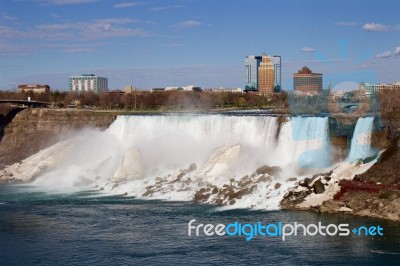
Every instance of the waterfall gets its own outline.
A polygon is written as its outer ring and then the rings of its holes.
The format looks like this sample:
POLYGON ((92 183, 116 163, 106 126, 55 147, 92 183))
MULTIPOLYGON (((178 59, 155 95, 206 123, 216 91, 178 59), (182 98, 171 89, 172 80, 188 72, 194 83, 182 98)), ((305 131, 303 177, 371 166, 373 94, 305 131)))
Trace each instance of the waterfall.
POLYGON ((351 146, 348 158, 348 162, 354 162, 360 159, 363 159, 373 155, 373 152, 371 148, 371 135, 373 128, 374 117, 366 117, 364 118, 359 118, 356 125, 351 142, 351 146))
POLYGON ((254 167, 258 164, 265 163, 264 155, 275 146, 275 139, 278 126, 277 117, 259 116, 236 116, 214 115, 166 115, 162 116, 119 116, 107 131, 118 138, 125 147, 136 146, 141 150, 147 169, 153 168, 158 175, 159 171, 183 168, 192 163, 202 163, 217 148, 223 146, 231 146, 237 144, 241 144, 242 155, 240 164, 247 165, 246 167, 254 167), (154 169, 158 167, 158 172, 154 169))
POLYGON ((280 201, 287 190, 295 185, 298 180, 331 166, 331 154, 328 117, 293 117, 280 124, 277 117, 269 116, 227 115, 149 115, 119 116, 106 131, 77 131, 75 136, 41 151, 17 164, 8 167, 5 171, 14 180, 32 181, 34 187, 59 188, 64 192, 66 187, 72 190, 97 189, 107 193, 176 200, 196 200, 207 202, 246 208, 278 209, 280 201))
POLYGON ((287 164, 295 163, 300 168, 325 168, 331 166, 331 146, 329 138, 329 122, 327 117, 292 117, 289 123, 284 124, 279 137, 278 149, 279 160, 281 160, 287 164))

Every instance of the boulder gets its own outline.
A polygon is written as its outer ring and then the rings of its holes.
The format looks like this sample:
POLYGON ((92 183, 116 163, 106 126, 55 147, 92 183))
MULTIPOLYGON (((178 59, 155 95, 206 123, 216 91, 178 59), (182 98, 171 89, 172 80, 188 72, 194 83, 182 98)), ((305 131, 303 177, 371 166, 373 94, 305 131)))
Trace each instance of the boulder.
POLYGON ((340 212, 353 212, 353 210, 347 207, 343 206, 344 207, 341 207, 337 210, 340 212))
POLYGON ((113 177, 113 181, 116 182, 129 180, 138 179, 142 177, 143 175, 143 166, 142 157, 141 153, 139 149, 134 147, 129 149, 128 149, 124 155, 122 161, 119 166, 113 177))
POLYGON ((204 188, 202 188, 196 192, 194 196, 194 201, 197 202, 206 202, 210 196, 210 194, 206 192, 206 189, 204 188))
POLYGON ((190 165, 188 169, 187 172, 188 173, 195 171, 197 168, 197 167, 195 163, 193 163, 191 164, 190 165))
POLYGON ((267 174, 271 176, 279 177, 279 176, 282 171, 282 169, 280 167, 276 166, 270 167, 266 165, 263 165, 256 170, 256 174, 260 175, 261 174, 267 174))
POLYGON ((206 176, 227 176, 231 175, 231 171, 235 166, 237 162, 240 150, 240 144, 229 147, 221 147, 213 151, 213 152, 209 158, 200 168, 197 173, 197 176, 203 177, 206 176))
POLYGON ((262 175, 262 176, 258 178, 257 183, 263 182, 267 183, 265 182, 269 182, 271 181, 271 177, 267 175, 262 175))
POLYGON ((325 192, 325 187, 323 183, 322 184, 321 179, 317 179, 319 180, 315 181, 313 185, 314 193, 319 194, 321 194, 325 192))
POLYGON ((308 187, 310 182, 310 178, 305 178, 305 179, 300 181, 299 184, 299 186, 306 187, 308 187))

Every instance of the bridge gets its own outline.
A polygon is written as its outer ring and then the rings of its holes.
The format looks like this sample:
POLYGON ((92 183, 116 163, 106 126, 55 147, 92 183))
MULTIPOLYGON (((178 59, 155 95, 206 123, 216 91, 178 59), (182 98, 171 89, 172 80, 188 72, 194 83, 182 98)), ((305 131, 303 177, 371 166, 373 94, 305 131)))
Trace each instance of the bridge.
POLYGON ((6 103, 23 105, 25 107, 31 107, 35 108, 40 107, 46 107, 50 104, 49 102, 37 101, 20 100, 4 99, 0 99, 0 104, 6 104, 6 103))

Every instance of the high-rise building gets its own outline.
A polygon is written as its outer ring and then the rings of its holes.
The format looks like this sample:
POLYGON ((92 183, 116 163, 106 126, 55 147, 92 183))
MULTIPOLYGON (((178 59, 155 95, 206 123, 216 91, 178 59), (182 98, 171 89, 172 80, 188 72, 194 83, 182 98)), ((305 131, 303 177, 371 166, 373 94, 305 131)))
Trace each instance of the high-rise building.
POLYGON ((103 77, 99 77, 93 74, 83 74, 80 76, 71 76, 69 79, 69 90, 71 91, 82 92, 87 92, 91 91, 96 93, 109 91, 108 90, 108 79, 103 77))
POLYGON ((318 94, 322 91, 322 81, 323 75, 319 73, 313 73, 308 67, 304 66, 303 68, 298 71, 298 73, 293 73, 294 90, 313 95, 318 94))
POLYGON ((258 90, 260 94, 272 94, 274 91, 275 80, 274 65, 272 61, 271 56, 264 54, 261 55, 262 59, 260 65, 258 69, 258 86, 259 90, 258 90))
POLYGON ((280 92, 281 90, 281 56, 275 55, 273 55, 271 59, 274 67, 274 92, 280 92))
POLYGON ((244 91, 258 91, 261 93, 267 93, 280 92, 281 90, 281 57, 277 55, 271 56, 264 54, 260 56, 256 56, 252 55, 246 56, 245 61, 245 87, 244 91), (268 80, 272 80, 271 77, 268 78, 267 77, 267 67, 269 75, 273 72, 273 87, 272 92, 270 88, 271 84, 268 84, 268 92, 266 91, 265 84, 263 84, 263 88, 261 92, 260 87, 260 81, 261 79, 265 83, 266 81, 266 77, 268 80), (267 57, 264 60, 264 64, 261 69, 260 67, 263 61, 263 57, 267 57), (264 76, 260 79, 260 73, 262 73, 264 76), (270 62, 273 66, 271 68, 270 62), (269 63, 267 63, 267 59, 269 63))
POLYGON ((261 60, 261 56, 256 56, 250 55, 245 57, 245 91, 258 91, 258 70, 261 60))

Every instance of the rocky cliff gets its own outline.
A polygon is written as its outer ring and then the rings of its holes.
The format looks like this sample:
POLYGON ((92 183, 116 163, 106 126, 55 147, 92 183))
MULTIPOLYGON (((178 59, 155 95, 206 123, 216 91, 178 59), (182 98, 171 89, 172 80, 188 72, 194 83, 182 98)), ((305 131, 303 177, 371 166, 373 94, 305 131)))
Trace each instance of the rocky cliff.
MULTIPOLYGON (((281 202, 281 207, 285 209, 310 210, 333 213, 342 212, 350 213, 355 215, 382 218, 400 222, 400 120, 390 119, 382 119, 381 131, 372 133, 371 145, 379 150, 385 150, 376 162, 365 171, 361 171, 361 173, 353 172, 351 165, 346 166, 345 172, 348 180, 343 181, 343 176, 340 175, 340 169, 324 174, 314 176, 299 183, 286 194, 281 202)), ((371 159, 367 158, 362 164, 368 165, 371 159)))
POLYGON ((5 165, 9 165, 18 162, 39 151, 54 144, 71 132, 76 129, 80 129, 84 127, 89 127, 101 129, 106 129, 115 119, 117 115, 114 113, 99 112, 82 110, 65 110, 43 109, 24 109, 16 114, 12 121, 7 124, 4 129, 4 135, 0 142, 0 169, 4 168, 5 165))

